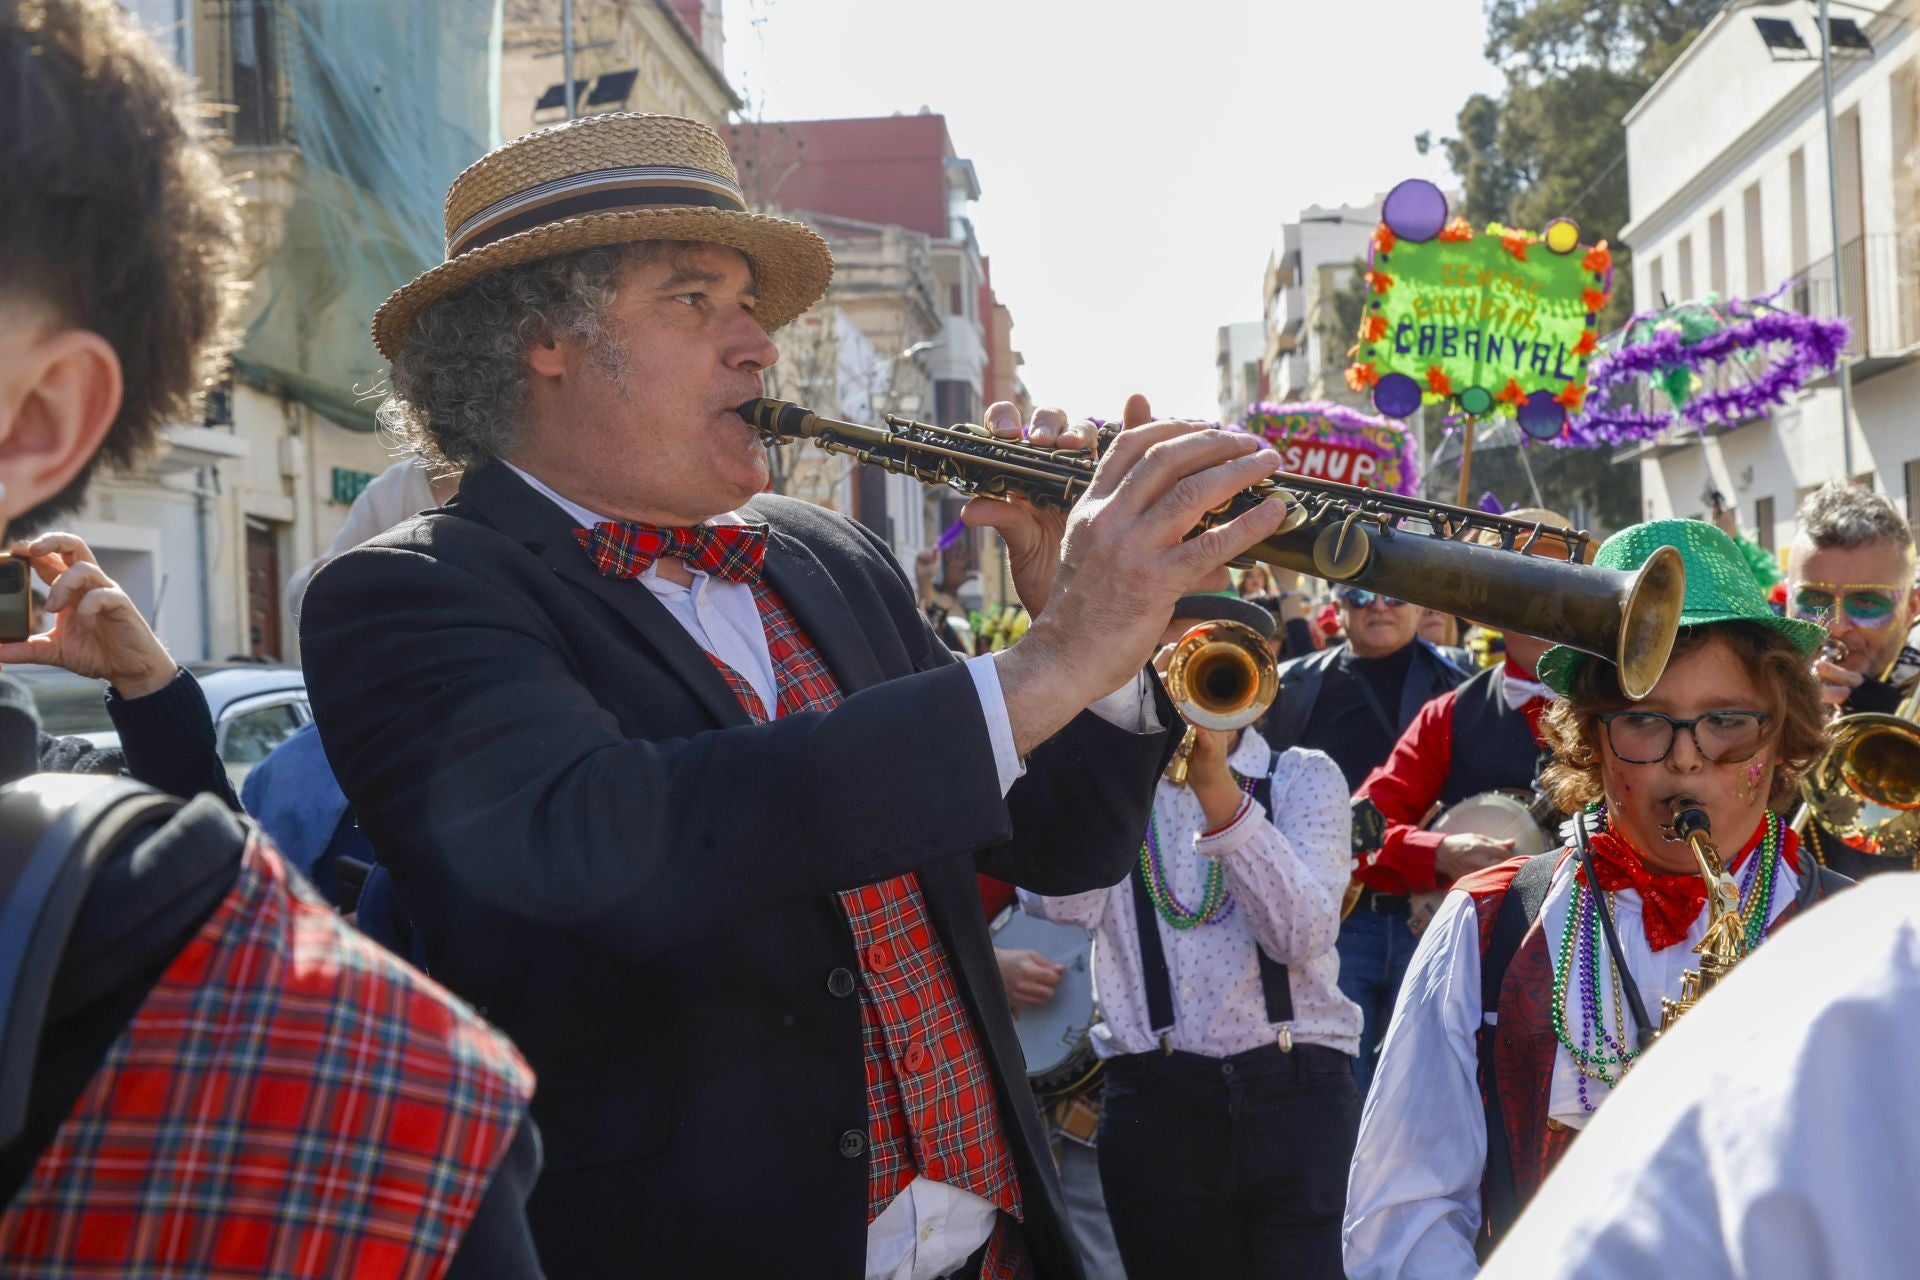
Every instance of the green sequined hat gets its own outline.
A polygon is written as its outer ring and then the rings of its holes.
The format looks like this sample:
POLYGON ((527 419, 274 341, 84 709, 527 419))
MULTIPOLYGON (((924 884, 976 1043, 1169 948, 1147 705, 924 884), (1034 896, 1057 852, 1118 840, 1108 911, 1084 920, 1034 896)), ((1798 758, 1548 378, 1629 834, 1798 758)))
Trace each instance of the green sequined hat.
MULTIPOLYGON (((1680 552, 1687 578, 1679 626, 1690 627, 1733 621, 1749 621, 1786 636, 1803 653, 1811 652, 1826 640, 1825 630, 1817 624, 1776 615, 1735 542, 1720 529, 1704 521, 1672 519, 1643 523, 1622 530, 1603 542, 1592 563, 1599 568, 1638 570, 1659 547, 1673 546, 1680 552)), ((1591 659, 1587 653, 1562 645, 1546 650, 1536 666, 1537 679, 1563 697, 1569 694, 1582 665, 1591 659)))

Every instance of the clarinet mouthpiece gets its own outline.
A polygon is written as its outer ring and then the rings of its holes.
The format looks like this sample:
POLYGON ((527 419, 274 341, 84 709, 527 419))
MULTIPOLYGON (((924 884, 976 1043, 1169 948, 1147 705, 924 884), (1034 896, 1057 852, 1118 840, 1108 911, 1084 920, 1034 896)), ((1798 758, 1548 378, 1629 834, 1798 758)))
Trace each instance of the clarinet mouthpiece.
POLYGON ((735 412, 751 426, 764 434, 787 438, 796 438, 819 434, 814 427, 817 418, 812 412, 792 403, 768 398, 755 398, 738 407, 735 412))
POLYGON ((1675 809, 1672 824, 1675 834, 1683 840, 1689 839, 1696 834, 1706 837, 1711 835, 1710 819, 1704 809, 1694 805, 1687 805, 1675 809))

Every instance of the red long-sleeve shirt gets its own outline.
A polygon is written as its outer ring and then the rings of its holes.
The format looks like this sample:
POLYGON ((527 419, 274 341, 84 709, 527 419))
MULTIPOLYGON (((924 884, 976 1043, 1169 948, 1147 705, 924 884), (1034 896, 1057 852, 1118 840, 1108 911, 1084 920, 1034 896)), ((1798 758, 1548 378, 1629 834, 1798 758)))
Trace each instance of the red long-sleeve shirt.
MULTIPOLYGON (((1366 777, 1355 796, 1370 798, 1387 823, 1381 849, 1356 859, 1354 874, 1365 886, 1386 894, 1424 893, 1445 887, 1437 882, 1435 856, 1444 834, 1421 829, 1441 795, 1450 772, 1455 692, 1450 690, 1426 703, 1401 735, 1389 757, 1366 777)), ((1536 697, 1523 708, 1536 743, 1542 742, 1538 722, 1548 702, 1536 697)), ((1504 670, 1513 677, 1528 681, 1532 675, 1509 660, 1504 670)))

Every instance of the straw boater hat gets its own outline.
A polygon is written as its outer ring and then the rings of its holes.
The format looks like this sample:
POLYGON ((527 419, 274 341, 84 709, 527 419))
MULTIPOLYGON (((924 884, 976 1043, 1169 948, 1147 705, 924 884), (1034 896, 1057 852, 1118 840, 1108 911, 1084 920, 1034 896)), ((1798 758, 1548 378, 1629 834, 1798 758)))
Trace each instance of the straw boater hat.
POLYGON ((527 134, 486 154, 456 177, 445 199, 445 261, 392 293, 373 318, 373 342, 389 360, 408 342, 414 322, 425 308, 490 272, 574 251, 609 245, 664 239, 708 242, 737 248, 752 261, 759 296, 755 316, 769 333, 785 325, 823 296, 834 267, 826 241, 800 222, 748 212, 727 147, 714 129, 692 119, 641 113, 616 113, 587 117, 527 134))

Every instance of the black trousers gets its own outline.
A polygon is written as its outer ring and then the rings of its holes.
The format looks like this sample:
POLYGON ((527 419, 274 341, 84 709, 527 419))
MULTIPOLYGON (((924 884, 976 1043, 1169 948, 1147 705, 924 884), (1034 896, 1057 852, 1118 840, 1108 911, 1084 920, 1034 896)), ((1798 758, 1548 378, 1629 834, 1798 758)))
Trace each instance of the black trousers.
POLYGON ((1360 1107, 1349 1056, 1319 1045, 1302 1045, 1285 1054, 1272 1045, 1223 1059, 1182 1053, 1133 1055, 1110 1060, 1097 1152, 1107 1205, 1129 1280, 1229 1280, 1258 1277, 1342 1280, 1340 1233, 1348 1169, 1355 1146, 1360 1107))

